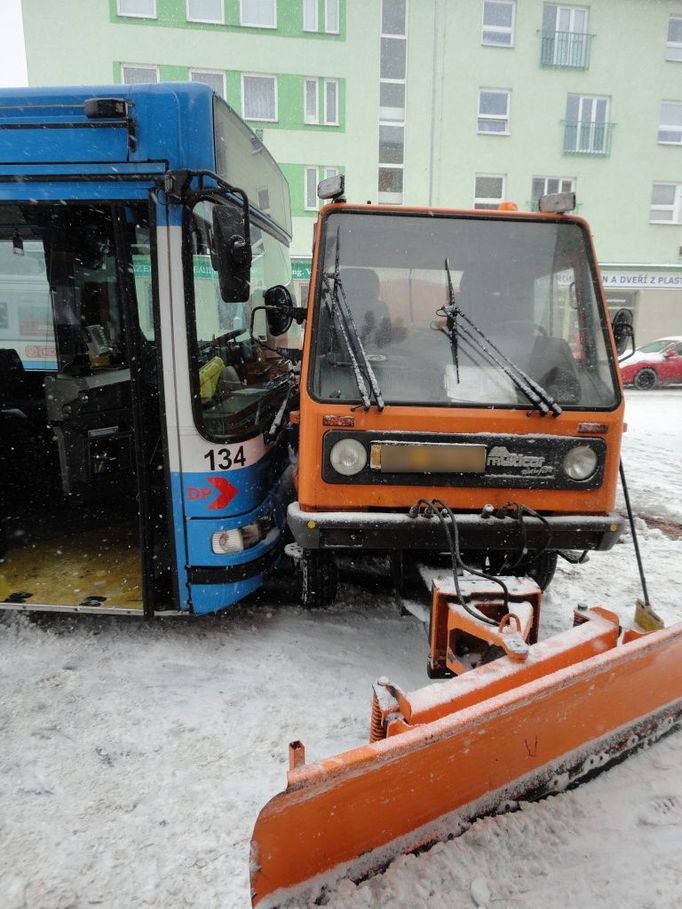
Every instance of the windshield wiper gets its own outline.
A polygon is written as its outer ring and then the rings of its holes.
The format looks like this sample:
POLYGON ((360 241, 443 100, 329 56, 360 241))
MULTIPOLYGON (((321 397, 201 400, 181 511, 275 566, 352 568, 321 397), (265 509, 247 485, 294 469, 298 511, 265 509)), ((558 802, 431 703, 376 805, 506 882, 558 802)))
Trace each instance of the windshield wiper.
POLYGON ((543 415, 551 412, 555 418, 564 411, 549 393, 500 350, 495 344, 456 303, 448 258, 445 258, 445 268, 447 273, 449 302, 441 312, 447 319, 447 328, 439 328, 450 340, 457 381, 459 383, 459 342, 462 338, 477 352, 483 355, 487 360, 505 373, 517 389, 521 391, 543 415))
POLYGON ((347 350, 364 409, 369 410, 371 406, 370 390, 374 397, 378 411, 383 411, 385 405, 379 384, 363 345, 348 302, 340 275, 340 242, 339 231, 337 228, 335 265, 333 274, 323 273, 322 277, 327 297, 327 309, 333 321, 337 322, 347 350), (365 380, 365 375, 369 383, 369 391, 365 380))

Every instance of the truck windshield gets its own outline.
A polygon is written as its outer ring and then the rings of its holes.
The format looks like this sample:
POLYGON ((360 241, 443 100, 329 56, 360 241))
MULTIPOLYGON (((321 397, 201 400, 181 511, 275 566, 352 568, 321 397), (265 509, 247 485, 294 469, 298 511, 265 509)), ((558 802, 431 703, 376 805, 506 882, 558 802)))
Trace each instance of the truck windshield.
MULTIPOLYGON (((528 397, 499 363, 462 331, 453 345, 448 315, 453 303, 483 332, 489 352, 494 348, 537 383, 563 409, 610 409, 618 400, 613 363, 595 293, 596 277, 586 233, 578 222, 563 221, 382 212, 366 213, 345 211, 330 214, 325 221, 318 289, 335 274, 341 279, 353 320, 387 404, 528 407, 528 397)), ((310 392, 320 400, 357 402, 360 396, 347 348, 318 290, 313 332, 310 392)))

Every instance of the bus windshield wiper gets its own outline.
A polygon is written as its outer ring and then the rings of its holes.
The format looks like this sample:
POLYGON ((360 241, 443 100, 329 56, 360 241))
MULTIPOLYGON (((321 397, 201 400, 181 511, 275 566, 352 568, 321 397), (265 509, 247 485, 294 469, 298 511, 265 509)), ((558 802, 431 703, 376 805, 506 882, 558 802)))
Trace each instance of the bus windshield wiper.
POLYGON ((450 340, 457 381, 459 382, 459 342, 463 340, 490 363, 503 371, 513 383, 543 415, 551 412, 555 418, 563 412, 561 407, 549 393, 500 350, 492 340, 488 337, 458 305, 455 298, 449 262, 446 257, 445 266, 447 275, 449 303, 439 312, 447 318, 447 328, 440 329, 450 340))
POLYGON ((378 411, 383 411, 385 405, 379 384, 366 352, 358 331, 348 302, 340 275, 339 257, 340 253, 340 243, 339 232, 337 229, 335 263, 333 274, 323 273, 322 278, 327 301, 326 305, 333 322, 337 323, 349 357, 364 409, 369 410, 371 406, 370 392, 374 397, 378 411), (369 390, 365 379, 365 375, 369 383, 369 390))

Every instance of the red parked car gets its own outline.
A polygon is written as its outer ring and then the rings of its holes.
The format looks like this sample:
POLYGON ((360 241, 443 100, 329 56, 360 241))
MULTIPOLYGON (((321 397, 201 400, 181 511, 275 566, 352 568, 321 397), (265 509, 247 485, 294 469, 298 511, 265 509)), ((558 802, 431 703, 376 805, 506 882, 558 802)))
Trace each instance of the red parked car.
POLYGON ((624 361, 620 368, 624 383, 640 389, 650 389, 660 385, 682 383, 682 336, 670 336, 652 342, 637 349, 632 356, 624 361))

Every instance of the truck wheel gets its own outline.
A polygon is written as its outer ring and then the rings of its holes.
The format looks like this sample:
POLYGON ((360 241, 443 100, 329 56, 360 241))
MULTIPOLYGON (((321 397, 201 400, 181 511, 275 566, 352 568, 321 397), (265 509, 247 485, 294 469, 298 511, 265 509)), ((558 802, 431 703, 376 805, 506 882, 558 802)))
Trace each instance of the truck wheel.
POLYGON ((635 387, 641 390, 646 390, 654 388, 657 383, 657 376, 654 370, 650 368, 643 368, 637 372, 634 378, 633 383, 635 387))
POLYGON ((326 608, 334 604, 337 592, 337 582, 338 576, 336 560, 334 554, 323 550, 303 550, 298 566, 298 573, 299 595, 301 603, 306 609, 326 608))

